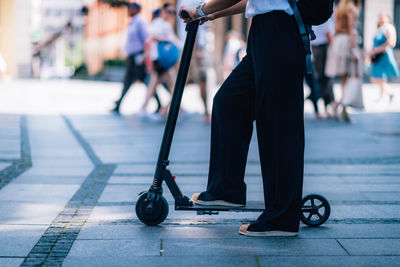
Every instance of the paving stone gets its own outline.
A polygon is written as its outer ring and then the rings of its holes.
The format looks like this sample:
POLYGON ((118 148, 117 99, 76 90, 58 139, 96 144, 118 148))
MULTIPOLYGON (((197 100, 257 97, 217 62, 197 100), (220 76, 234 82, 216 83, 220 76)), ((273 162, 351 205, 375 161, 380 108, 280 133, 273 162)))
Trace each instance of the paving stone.
POLYGON ((197 256, 173 257, 163 256, 154 256, 150 257, 146 256, 135 256, 121 256, 117 258, 114 256, 106 257, 100 256, 96 257, 80 256, 68 256, 63 263, 63 266, 144 266, 151 265, 152 267, 177 266, 193 267, 204 266, 222 267, 227 266, 243 266, 254 267, 258 266, 257 263, 256 258, 251 256, 215 256, 211 257, 197 256))
POLYGON ((101 255, 105 257, 114 257, 118 258, 132 255, 133 256, 158 256, 160 253, 160 239, 144 239, 139 241, 137 240, 76 240, 73 245, 70 251, 69 256, 73 257, 76 256, 96 256, 101 255))
POLYGON ((32 184, 28 187, 24 184, 16 184, 12 183, 7 186, 0 191, 0 202, 7 202, 12 203, 19 202, 42 203, 65 203, 75 192, 79 187, 78 185, 56 185, 36 184, 32 184))
POLYGON ((10 163, 6 163, 0 162, 0 171, 6 168, 11 165, 10 163))
POLYGON ((51 203, 38 203, 22 202, 12 203, 5 201, 0 203, 0 224, 43 224, 47 225, 56 217, 60 210, 62 210, 64 203, 57 204, 51 203))
POLYGON ((390 238, 384 239, 375 238, 373 239, 338 239, 338 240, 348 252, 352 255, 369 255, 373 256, 375 255, 400 256, 400 239, 388 239, 390 238))
POLYGON ((22 258, 0 258, 0 266, 5 267, 15 267, 20 266, 24 259, 22 258))
POLYGON ((23 174, 13 181, 13 184, 28 184, 49 185, 79 185, 83 182, 86 177, 87 176, 37 176, 25 175, 23 174))
POLYGON ((26 172, 26 175, 37 176, 82 176, 82 175, 86 176, 91 172, 93 168, 91 167, 84 167, 80 168, 72 166, 68 167, 62 167, 64 168, 48 166, 47 168, 36 168, 34 167, 26 172))
POLYGON ((331 214, 332 218, 340 219, 349 218, 368 218, 375 219, 373 218, 379 219, 400 218, 400 205, 359 205, 355 206, 351 205, 338 205, 332 208, 331 214))
POLYGON ((24 257, 26 256, 42 234, 43 234, 47 226, 35 225, 0 225, 0 266, 4 266, 1 263, 1 257, 13 256, 14 257, 24 257))
POLYGON ((259 261, 261 266, 275 266, 288 267, 297 266, 301 267, 322 266, 330 266, 334 267, 338 266, 353 267, 357 267, 361 266, 370 267, 393 266, 399 266, 400 257, 396 256, 365 256, 361 257, 357 256, 260 256, 259 261))
POLYGON ((220 255, 232 256, 239 255, 297 255, 346 255, 346 253, 336 241, 332 239, 316 239, 284 238, 253 238, 243 237, 239 239, 237 238, 232 239, 226 238, 222 239, 188 240, 183 240, 167 239, 163 240, 164 254, 166 256, 175 256, 198 255, 196 256, 205 255, 209 256, 220 255))
MULTIPOLYGON (((222 225, 193 225, 189 226, 181 225, 169 226, 171 225, 162 225, 159 227, 150 227, 143 225, 112 225, 94 224, 90 223, 85 225, 79 234, 78 239, 117 239, 115 240, 126 239, 158 238, 167 239, 201 239, 224 238, 242 238, 238 233, 240 223, 234 224, 222 225)), ((299 233, 299 237, 305 239, 316 239, 320 238, 324 239, 331 238, 400 238, 400 226, 397 224, 326 224, 316 228, 306 226, 302 226, 299 233)))

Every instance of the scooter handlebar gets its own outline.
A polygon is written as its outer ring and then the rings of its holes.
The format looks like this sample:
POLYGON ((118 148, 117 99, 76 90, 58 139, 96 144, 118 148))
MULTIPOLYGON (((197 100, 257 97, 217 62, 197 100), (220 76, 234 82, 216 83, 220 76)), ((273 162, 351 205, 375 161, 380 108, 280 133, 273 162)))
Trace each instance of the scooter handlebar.
POLYGON ((187 19, 190 18, 189 14, 186 10, 182 10, 180 14, 180 15, 183 19, 187 19))

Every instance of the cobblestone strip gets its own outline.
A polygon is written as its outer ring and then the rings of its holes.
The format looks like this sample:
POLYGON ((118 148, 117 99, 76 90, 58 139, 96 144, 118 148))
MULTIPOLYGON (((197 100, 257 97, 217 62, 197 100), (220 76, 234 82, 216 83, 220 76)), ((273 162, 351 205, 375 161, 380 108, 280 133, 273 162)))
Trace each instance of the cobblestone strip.
POLYGON ((20 159, 12 161, 11 165, 4 169, 0 171, 0 189, 1 189, 17 177, 26 171, 32 166, 30 146, 29 139, 27 124, 27 119, 26 115, 22 115, 20 119, 20 159))
POLYGON ((112 164, 103 164, 93 151, 89 144, 72 125, 68 118, 64 117, 65 122, 70 130, 83 148, 95 167, 94 169, 84 181, 78 190, 69 201, 47 229, 25 259, 21 266, 60 266, 68 254, 80 231, 88 219, 91 213, 103 191, 109 179, 118 165, 112 164))

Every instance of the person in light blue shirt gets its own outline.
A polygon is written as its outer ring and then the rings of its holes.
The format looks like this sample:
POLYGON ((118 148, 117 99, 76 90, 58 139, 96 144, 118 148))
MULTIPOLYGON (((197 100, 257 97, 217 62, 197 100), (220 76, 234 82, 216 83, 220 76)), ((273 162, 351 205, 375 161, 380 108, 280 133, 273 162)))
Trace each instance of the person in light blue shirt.
POLYGON ((246 186, 244 179, 248 151, 253 129, 253 121, 256 125, 264 192, 265 210, 254 223, 243 225, 238 229, 240 234, 251 236, 292 236, 297 235, 299 228, 303 178, 304 154, 304 123, 303 110, 304 106, 303 85, 306 56, 301 37, 288 0, 270 0, 266 1, 256 0, 212 0, 197 7, 183 7, 180 12, 187 11, 190 17, 183 20, 187 23, 202 16, 202 23, 221 17, 245 12, 247 18, 253 18, 247 44, 247 54, 223 83, 213 100, 210 163, 207 189, 203 192, 194 194, 191 200, 198 205, 246 206, 246 186))
POLYGON ((144 82, 146 77, 146 73, 144 61, 144 54, 145 43, 149 37, 149 35, 147 27, 147 23, 143 17, 139 14, 141 10, 141 6, 137 3, 129 3, 127 7, 128 13, 130 20, 127 29, 127 38, 125 47, 125 51, 127 56, 126 61, 126 69, 123 83, 123 87, 120 98, 115 102, 115 107, 111 110, 119 115, 121 104, 125 96, 134 82, 138 80, 144 82))

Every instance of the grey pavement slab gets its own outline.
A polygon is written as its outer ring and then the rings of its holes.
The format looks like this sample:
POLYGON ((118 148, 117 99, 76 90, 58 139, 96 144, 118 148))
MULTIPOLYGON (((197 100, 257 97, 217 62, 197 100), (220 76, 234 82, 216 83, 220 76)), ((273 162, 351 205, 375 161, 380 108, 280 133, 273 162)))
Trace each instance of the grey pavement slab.
MULTIPOLYGON (((181 225, 162 225, 158 227, 148 227, 144 225, 121 224, 117 225, 101 224, 95 224, 91 223, 85 225, 79 234, 78 239, 116 239, 114 240, 153 238, 166 239, 186 239, 241 238, 237 231, 241 223, 225 225, 193 225, 189 226, 181 225)), ((397 224, 328 224, 315 228, 304 226, 300 227, 299 237, 304 239, 351 238, 396 238, 400 239, 400 226, 397 224)))
POLYGON ((353 267, 357 267, 361 266, 370 267, 393 266, 400 266, 400 257, 396 256, 362 256, 364 257, 356 256, 260 256, 259 259, 260 266, 277 266, 288 267, 297 266, 301 267, 322 266, 330 266, 334 267, 338 266, 353 267))
POLYGON ((39 203, 64 203, 68 201, 68 200, 79 187, 78 185, 64 185, 50 184, 52 185, 44 184, 29 184, 29 191, 25 184, 21 184, 11 183, 4 188, 0 193, 0 203, 8 203, 11 205, 14 203, 22 202, 39 203))
POLYGON ((79 185, 83 182, 86 177, 87 176, 36 176, 26 175, 22 175, 13 181, 13 184, 23 184, 28 185, 26 184, 48 185, 79 185))
POLYGON ((197 256, 175 257, 161 256, 141 256, 129 255, 127 256, 122 256, 118 257, 112 256, 108 257, 100 256, 69 256, 64 260, 63 266, 150 266, 154 267, 175 266, 186 266, 190 267, 207 266, 219 267, 232 266, 239 266, 258 267, 257 260, 255 256, 215 256, 211 257, 197 256))
POLYGON ((22 258, 15 258, 9 257, 7 258, 0 258, 0 266, 5 267, 15 267, 20 266, 24 259, 22 258))
POLYGON ((336 240, 332 239, 301 239, 296 237, 292 238, 253 238, 244 237, 231 239, 227 238, 223 239, 196 240, 185 240, 167 239, 163 240, 164 256, 178 256, 182 257, 187 256, 202 255, 207 256, 230 255, 230 256, 241 255, 245 256, 252 255, 301 255, 305 256, 314 255, 348 255, 336 240))
POLYGON ((132 255, 133 256, 158 256, 160 253, 160 239, 144 239, 139 242, 136 240, 76 240, 73 245, 68 255, 72 257, 77 256, 96 256, 101 255, 105 257, 114 257, 115 259, 132 255))
POLYGON ((39 168, 35 168, 35 166, 26 172, 26 175, 33 176, 77 176, 81 177, 82 175, 87 176, 93 169, 93 167, 77 167, 71 166, 57 167, 53 167, 50 165, 47 167, 39 168))
POLYGON ((48 225, 57 215, 63 208, 65 203, 54 204, 53 202, 49 203, 38 203, 24 202, 10 203, 6 201, 0 203, 0 224, 41 224, 48 225))
MULTIPOLYGON (((0 257, 11 257, 9 256, 18 257, 25 257, 36 243, 47 227, 40 225, 0 225, 0 257)), ((4 266, 0 262, 0 266, 4 266)))
POLYGON ((400 256, 400 239, 393 239, 389 238, 383 239, 375 238, 373 239, 338 239, 338 240, 350 255, 378 255, 385 256, 383 255, 390 256, 400 256))
POLYGON ((0 162, 0 171, 6 168, 12 164, 8 163, 0 162))
POLYGON ((390 205, 338 205, 333 207, 331 213, 331 219, 359 218, 372 219, 396 219, 400 218, 400 206, 395 204, 390 205))

